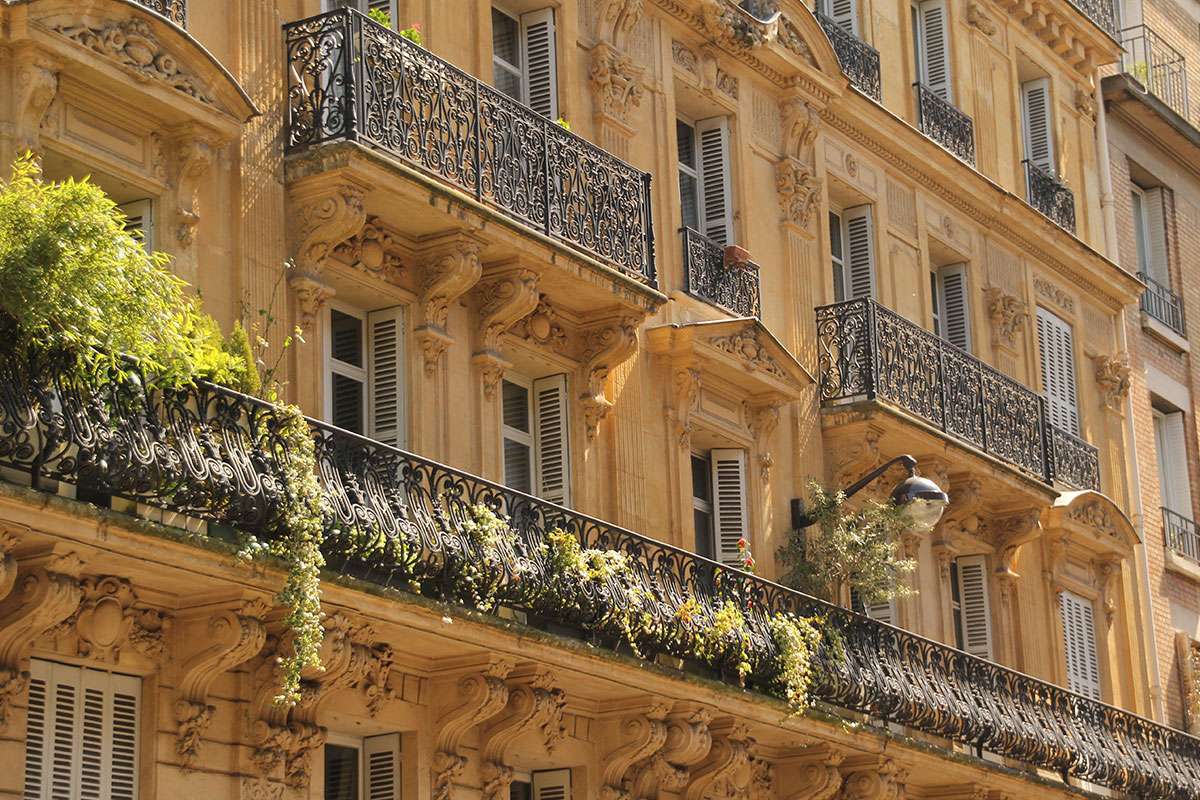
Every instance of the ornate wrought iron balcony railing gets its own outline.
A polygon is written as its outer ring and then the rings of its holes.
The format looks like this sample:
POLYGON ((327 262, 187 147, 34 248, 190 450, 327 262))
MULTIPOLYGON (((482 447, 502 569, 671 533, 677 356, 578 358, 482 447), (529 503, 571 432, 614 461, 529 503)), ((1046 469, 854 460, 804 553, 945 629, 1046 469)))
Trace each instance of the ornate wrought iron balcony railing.
POLYGON ((1050 424, 1043 397, 957 347, 871 300, 859 299, 816 309, 820 388, 822 403, 831 404, 854 400, 882 400, 895 405, 964 444, 984 452, 1047 484, 1059 480, 1080 489, 1099 489, 1099 462, 1097 449, 1050 424))
POLYGON ((1031 206, 1062 228, 1072 233, 1076 232, 1075 203, 1073 193, 1052 173, 1026 159, 1022 162, 1025 168, 1026 178, 1027 200, 1031 206))
POLYGON ((818 11, 815 15, 830 41, 836 54, 842 70, 849 79, 852 85, 877 102, 881 102, 881 77, 879 52, 830 18, 818 11))
MULTIPOLYGON (((746 616, 752 665, 747 685, 766 694, 778 691, 760 669, 775 656, 770 620, 780 613, 823 616, 822 628, 837 632, 837 645, 819 649, 813 695, 833 712, 849 710, 1139 796, 1182 800, 1200 795, 1200 739, 916 635, 867 618, 646 537, 310 419, 326 506, 326 559, 329 570, 404 592, 418 582, 422 593, 471 606, 483 592, 507 607, 526 610, 535 624, 554 622, 602 644, 617 645, 629 607, 636 607, 650 622, 638 628, 637 650, 645 657, 693 654, 696 637, 728 601, 746 616), (636 595, 624 581, 604 578, 583 594, 571 594, 544 551, 545 535, 556 528, 577 536, 583 546, 619 550, 631 566, 636 595), (517 536, 496 561, 463 530, 473 504, 484 504, 507 515, 517 536)), ((280 535, 290 446, 281 432, 288 416, 269 404, 208 384, 179 391, 158 391, 146 375, 93 383, 50 356, 27 359, 0 352, 0 464, 27 473, 36 489, 48 480, 74 483, 270 538, 280 535)))
POLYGON ((933 91, 918 82, 913 84, 916 95, 918 127, 921 132, 961 160, 973 167, 976 163, 973 122, 971 118, 933 91))
POLYGON ((1070 0, 1071 4, 1088 17, 1113 38, 1118 40, 1119 34, 1117 27, 1117 17, 1114 0, 1070 0))
POLYGON ((472 195, 521 224, 569 244, 645 284, 655 286, 649 174, 644 173, 354 10, 340 9, 284 26, 288 71, 288 115, 285 134, 288 153, 346 139, 372 146, 472 195))
POLYGON ((187 0, 134 0, 139 4, 166 17, 181 28, 187 28, 187 0))
POLYGON ((1121 38, 1124 49, 1121 60, 1121 69, 1140 83, 1152 94, 1182 117, 1188 119, 1188 84, 1186 63, 1183 55, 1149 27, 1145 25, 1136 25, 1121 31, 1121 38))
POLYGON ((1168 286, 1160 283, 1145 273, 1139 273, 1138 277, 1147 285, 1140 298, 1140 304, 1142 311, 1181 336, 1186 336, 1186 323, 1182 297, 1168 286))
POLYGON ((688 227, 683 227, 682 232, 684 257, 686 270, 686 291, 739 317, 760 317, 760 282, 758 265, 750 262, 740 265, 727 266, 725 262, 725 247, 688 227))
POLYGON ((1200 534, 1195 523, 1192 519, 1164 507, 1162 511, 1166 546, 1173 551, 1187 557, 1193 561, 1200 562, 1200 534))

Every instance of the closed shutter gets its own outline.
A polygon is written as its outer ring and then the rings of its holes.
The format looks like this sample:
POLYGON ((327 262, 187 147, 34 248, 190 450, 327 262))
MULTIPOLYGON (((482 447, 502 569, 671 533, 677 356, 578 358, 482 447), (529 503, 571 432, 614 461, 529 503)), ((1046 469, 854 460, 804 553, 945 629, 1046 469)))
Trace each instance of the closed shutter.
POLYGON ((1160 474, 1160 482, 1163 506, 1191 520, 1193 513, 1187 450, 1187 439, 1184 414, 1180 412, 1163 413, 1155 412, 1155 428, 1160 474))
POLYGON ((941 308, 939 310, 940 333, 947 341, 965 350, 970 351, 970 322, 969 318, 966 265, 960 264, 945 267, 938 271, 940 287, 939 298, 941 308))
POLYGON ((844 30, 856 36, 858 35, 857 0, 824 0, 821 11, 844 30))
POLYGON ((710 454, 715 530, 716 559, 726 565, 741 568, 737 544, 739 539, 748 538, 746 486, 746 455, 743 449, 713 449, 710 454))
POLYGON ((368 336, 368 435, 378 441, 397 447, 403 446, 405 437, 404 410, 404 320, 402 307, 393 308, 369 313, 367 318, 368 336))
POLYGON ((1055 170, 1055 163, 1049 78, 1040 78, 1022 84, 1021 88, 1023 133, 1025 157, 1034 165, 1053 174, 1055 170))
POLYGON ((533 381, 533 396, 535 415, 534 446, 536 465, 537 495, 545 500, 562 505, 570 505, 570 470, 568 414, 566 375, 556 375, 533 381))
POLYGON ((531 776, 532 800, 571 800, 571 769, 555 769, 549 770, 534 771, 531 776))
POLYGON ((1094 621, 1094 611, 1092 601, 1068 591, 1061 591, 1059 597, 1060 618, 1063 630, 1068 690, 1096 700, 1101 700, 1099 666, 1094 621))
POLYGON ((962 623, 962 633, 963 649, 969 654, 988 659, 993 658, 990 610, 988 590, 988 575, 985 556, 978 555, 957 558, 957 575, 962 623))
POLYGON ((867 605, 863 603, 857 588, 851 587, 850 596, 851 610, 864 615, 871 619, 895 626, 897 617, 894 598, 890 598, 867 605))
POLYGON ((918 9, 920 72, 920 80, 925 87, 946 101, 952 102, 950 62, 948 36, 949 32, 947 6, 944 0, 926 0, 920 4, 918 9))
POLYGON ((523 78, 523 93, 527 104, 535 111, 552 120, 557 119, 558 115, 554 10, 547 8, 521 15, 520 21, 525 63, 523 78))
POLYGON ((1169 190, 1159 187, 1144 190, 1144 216, 1146 227, 1147 266, 1150 277, 1165 287, 1171 287, 1167 235, 1167 194, 1169 190))
POLYGON ((153 202, 147 198, 119 205, 118 209, 126 216, 125 227, 126 231, 132 233, 143 242, 145 249, 149 252, 153 252, 153 202))
POLYGON ((1037 313, 1037 330, 1040 355, 1042 387, 1048 406, 1051 423, 1073 434, 1079 434, 1079 425, 1073 341, 1073 333, 1070 325, 1051 312, 1039 307, 1037 313))
POLYGON ((34 659, 32 663, 27 721, 24 799, 29 800, 58 800, 62 798, 83 798, 87 800, 136 800, 138 768, 137 760, 140 680, 135 677, 114 674, 34 659))
POLYGON ((395 733, 364 738, 363 743, 363 759, 365 800, 400 800, 401 790, 401 782, 400 735, 395 733))
POLYGON ((722 245, 734 244, 733 213, 730 184, 729 131, 727 118, 722 117, 702 120, 694 127, 699 140, 699 175, 701 199, 701 232, 711 239, 722 245))
POLYGON ((873 219, 871 206, 860 206, 846 210, 844 214, 845 234, 845 271, 848 276, 850 299, 871 298, 875 293, 875 256, 873 236, 873 219))

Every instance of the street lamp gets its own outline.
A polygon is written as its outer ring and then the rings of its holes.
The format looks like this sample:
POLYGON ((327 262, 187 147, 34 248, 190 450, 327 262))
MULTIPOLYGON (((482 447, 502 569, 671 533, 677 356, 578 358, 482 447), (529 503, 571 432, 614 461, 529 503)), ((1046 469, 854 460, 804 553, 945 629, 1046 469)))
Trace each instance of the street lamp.
MULTIPOLYGON (((914 528, 923 532, 932 530, 940 519, 949 501, 948 495, 933 481, 916 473, 917 460, 911 455, 900 455, 869 472, 845 490, 845 498, 851 497, 887 471, 892 466, 900 462, 907 470, 909 475, 895 487, 890 496, 891 503, 907 509, 914 528)), ((817 521, 805 511, 802 500, 794 498, 791 507, 793 529, 803 529, 812 525, 817 521)))

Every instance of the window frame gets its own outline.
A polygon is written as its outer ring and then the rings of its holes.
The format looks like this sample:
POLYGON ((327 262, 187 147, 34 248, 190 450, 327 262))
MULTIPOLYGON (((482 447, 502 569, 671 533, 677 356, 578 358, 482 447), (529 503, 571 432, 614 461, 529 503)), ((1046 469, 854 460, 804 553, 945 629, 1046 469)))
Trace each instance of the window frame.
MULTIPOLYGON (((491 85, 498 91, 507 95, 498 85, 496 79, 496 71, 498 67, 506 73, 516 78, 519 96, 514 99, 523 104, 527 104, 526 58, 525 45, 520 16, 505 8, 502 4, 492 3, 491 10, 493 14, 500 14, 510 19, 515 27, 515 50, 518 56, 520 64, 513 64, 497 54, 494 45, 495 32, 493 27, 492 63, 493 73, 491 85)), ((489 21, 493 18, 489 15, 489 21)))
POLYGON ((369 370, 368 313, 348 304, 330 301, 323 310, 323 355, 324 399, 323 420, 333 423, 333 375, 337 374, 360 383, 362 387, 360 415, 363 430, 355 432, 361 435, 366 435, 369 428, 369 397, 370 389, 369 370), (357 366, 333 357, 332 319, 335 311, 359 320, 361 330, 360 345, 362 366, 357 366))
POLYGON ((713 495, 712 476, 712 464, 710 451, 692 450, 689 462, 692 473, 691 487, 693 542, 694 551, 703 557, 715 560, 717 553, 715 515, 716 511, 713 495), (701 534, 695 524, 697 512, 705 515, 708 523, 704 550, 700 548, 701 534), (703 482, 708 494, 707 498, 698 497, 695 492, 697 468, 702 468, 701 474, 703 482))
POLYGON ((534 401, 533 379, 529 378, 523 374, 507 371, 501 380, 500 391, 500 413, 502 483, 519 491, 525 490, 510 486, 504 455, 506 442, 511 440, 526 448, 528 453, 529 475, 528 493, 535 496, 538 485, 538 469, 535 444, 536 412, 534 401), (524 389, 526 393, 525 414, 528 432, 509 426, 504 420, 503 398, 504 383, 510 383, 524 389))

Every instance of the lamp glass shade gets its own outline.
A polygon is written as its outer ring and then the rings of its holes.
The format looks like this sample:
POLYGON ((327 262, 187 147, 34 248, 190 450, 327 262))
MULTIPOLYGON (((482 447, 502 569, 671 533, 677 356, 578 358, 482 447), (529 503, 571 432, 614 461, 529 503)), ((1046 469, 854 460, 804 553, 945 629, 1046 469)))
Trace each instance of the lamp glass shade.
POLYGON ((912 475, 898 484, 891 494, 891 500, 895 505, 903 507, 907 510, 915 528, 924 531, 931 530, 937 524, 949 502, 947 494, 934 482, 918 475, 912 475))

